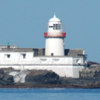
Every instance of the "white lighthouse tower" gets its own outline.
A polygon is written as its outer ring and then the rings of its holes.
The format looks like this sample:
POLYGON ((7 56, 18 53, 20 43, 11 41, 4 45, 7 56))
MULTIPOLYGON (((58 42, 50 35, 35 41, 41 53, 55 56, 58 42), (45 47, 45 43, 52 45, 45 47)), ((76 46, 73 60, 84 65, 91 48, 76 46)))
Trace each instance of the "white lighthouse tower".
POLYGON ((54 15, 54 17, 49 20, 48 25, 48 32, 45 32, 44 35, 45 39, 46 38, 45 52, 45 56, 64 56, 64 39, 66 36, 66 32, 65 34, 62 30, 62 25, 61 20, 54 15))

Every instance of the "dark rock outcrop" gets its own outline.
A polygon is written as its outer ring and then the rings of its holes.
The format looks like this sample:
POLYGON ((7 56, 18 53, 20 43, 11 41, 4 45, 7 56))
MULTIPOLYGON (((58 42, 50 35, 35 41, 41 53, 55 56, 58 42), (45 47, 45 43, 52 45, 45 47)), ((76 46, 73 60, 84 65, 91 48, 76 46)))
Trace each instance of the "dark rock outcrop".
POLYGON ((87 64, 88 67, 94 66, 95 64, 95 66, 100 65, 100 63, 91 61, 88 61, 87 64))
POLYGON ((25 79, 26 83, 39 84, 59 84, 60 83, 59 78, 59 76, 55 73, 51 71, 43 70, 31 70, 29 74, 27 75, 25 79))
POLYGON ((0 85, 2 85, 13 84, 14 83, 13 76, 10 75, 4 72, 4 69, 0 69, 0 85))

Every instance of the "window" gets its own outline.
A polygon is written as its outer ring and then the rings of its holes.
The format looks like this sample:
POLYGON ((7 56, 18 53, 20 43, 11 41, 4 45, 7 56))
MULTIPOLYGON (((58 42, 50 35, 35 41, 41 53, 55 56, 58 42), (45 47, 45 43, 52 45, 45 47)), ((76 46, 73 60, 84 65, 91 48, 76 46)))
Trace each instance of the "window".
POLYGON ((81 63, 80 59, 76 59, 76 63, 80 64, 81 63))
POLYGON ((51 56, 54 56, 53 52, 52 54, 51 52, 51 56))
POLYGON ((10 54, 7 54, 7 58, 10 58, 10 54))
POLYGON ((61 24, 53 24, 53 29, 56 30, 60 30, 61 28, 61 24))
POLYGON ((49 26, 49 28, 53 28, 53 30, 60 30, 61 28, 61 24, 53 24, 53 26, 49 26))
POLYGON ((22 54, 24 60, 26 58, 26 54, 22 54))
POLYGON ((39 49, 38 51, 38 49, 34 49, 34 56, 38 56, 39 49))
POLYGON ((53 28, 53 26, 49 26, 49 28, 53 28))
POLYGON ((76 63, 78 63, 79 59, 76 59, 76 63))

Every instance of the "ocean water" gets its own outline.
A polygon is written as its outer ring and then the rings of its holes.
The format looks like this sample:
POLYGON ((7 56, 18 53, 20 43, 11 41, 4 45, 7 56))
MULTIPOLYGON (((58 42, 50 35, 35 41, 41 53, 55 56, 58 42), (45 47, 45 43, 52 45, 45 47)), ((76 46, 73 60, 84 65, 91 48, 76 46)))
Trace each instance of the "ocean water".
POLYGON ((100 100, 100 89, 75 89, 59 88, 52 88, 48 89, 46 88, 42 88, 26 89, 18 89, 4 88, 2 89, 1 87, 0 92, 0 100, 100 100))

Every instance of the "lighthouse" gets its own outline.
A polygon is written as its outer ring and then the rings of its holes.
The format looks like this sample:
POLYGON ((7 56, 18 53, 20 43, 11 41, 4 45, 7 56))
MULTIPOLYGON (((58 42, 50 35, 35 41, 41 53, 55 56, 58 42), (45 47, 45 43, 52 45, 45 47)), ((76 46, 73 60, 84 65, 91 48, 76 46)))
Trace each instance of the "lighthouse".
POLYGON ((60 19, 55 16, 57 15, 54 15, 53 18, 51 18, 48 22, 48 32, 45 32, 44 34, 45 40, 46 38, 45 45, 45 56, 64 56, 64 38, 66 37, 66 33, 64 31, 63 33, 62 27, 62 23, 60 19))
POLYGON ((64 48, 64 40, 66 36, 66 34, 64 31, 63 33, 62 24, 61 20, 54 15, 48 22, 48 31, 44 33, 45 41, 45 49, 43 48, 20 48, 14 45, 1 45, 0 48, 0 68, 6 69, 7 68, 13 68, 15 73, 14 75, 12 71, 10 74, 11 75, 16 78, 15 76, 22 75, 20 76, 19 77, 18 82, 22 82, 23 79, 22 74, 28 70, 37 70, 40 72, 41 70, 45 70, 54 72, 55 73, 61 77, 79 78, 80 76, 80 72, 85 68, 86 68, 87 61, 86 63, 86 57, 83 49, 68 49, 64 48), (21 74, 19 73, 22 72, 21 74))

